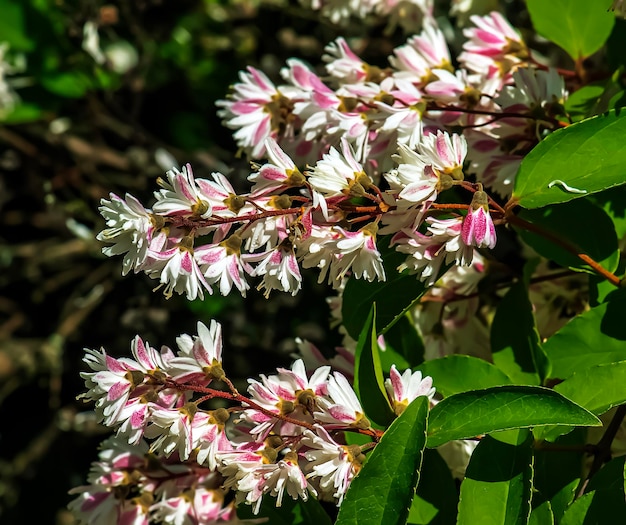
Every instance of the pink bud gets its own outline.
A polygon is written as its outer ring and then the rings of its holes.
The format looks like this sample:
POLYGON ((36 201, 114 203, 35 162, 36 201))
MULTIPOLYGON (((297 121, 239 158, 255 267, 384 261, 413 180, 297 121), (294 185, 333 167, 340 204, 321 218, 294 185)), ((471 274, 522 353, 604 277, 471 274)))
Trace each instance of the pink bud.
POLYGON ((469 209, 462 225, 462 239, 465 244, 469 246, 475 246, 479 248, 494 248, 497 240, 494 225, 488 210, 484 206, 480 206, 475 209, 469 209))

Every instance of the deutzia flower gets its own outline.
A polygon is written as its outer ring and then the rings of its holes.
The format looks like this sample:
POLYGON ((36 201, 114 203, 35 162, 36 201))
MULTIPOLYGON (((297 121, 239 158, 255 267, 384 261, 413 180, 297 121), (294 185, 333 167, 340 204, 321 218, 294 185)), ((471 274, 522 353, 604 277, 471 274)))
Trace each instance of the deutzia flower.
POLYGON ((182 172, 175 168, 167 172, 167 181, 159 178, 159 182, 163 189, 155 193, 157 201, 153 207, 154 212, 165 216, 172 215, 194 215, 199 217, 206 218, 210 216, 212 211, 211 205, 208 198, 201 193, 200 189, 196 184, 191 165, 187 164, 183 168, 182 172))
POLYGON ((321 410, 315 413, 316 418, 320 421, 325 423, 325 428, 330 429, 351 426, 357 428, 370 428, 370 421, 365 417, 363 409, 352 387, 346 378, 340 372, 335 372, 328 379, 328 394, 329 400, 324 400, 320 407, 321 410))
POLYGON ((206 384, 213 379, 221 380, 224 375, 221 364, 222 358, 222 336, 221 325, 212 319, 208 327, 201 322, 197 322, 197 336, 192 337, 186 334, 179 336, 176 341, 180 350, 179 355, 170 361, 171 373, 176 380, 182 382, 201 382, 206 384))
POLYGON ((361 196, 368 187, 372 181, 364 171, 362 165, 357 161, 347 139, 342 139, 340 152, 332 147, 329 153, 324 155, 323 159, 318 162, 310 174, 308 181, 318 196, 323 210, 326 206, 325 197, 344 195, 361 196))
POLYGON ((395 413, 399 416, 413 400, 420 396, 426 396, 431 401, 435 393, 435 388, 432 387, 432 378, 428 376, 423 378, 420 371, 413 372, 409 369, 405 370, 401 375, 393 364, 390 371, 390 376, 385 382, 385 387, 395 413))
POLYGON ((248 67, 248 72, 240 72, 240 82, 233 87, 233 92, 229 100, 221 100, 216 103, 221 108, 217 114, 224 119, 224 125, 235 130, 234 137, 238 145, 250 153, 253 158, 260 158, 265 154, 265 138, 277 138, 281 128, 290 124, 289 119, 292 109, 292 103, 289 98, 279 91, 264 73, 252 67, 248 67))
POLYGON ((385 281, 385 274, 381 256, 376 246, 376 234, 378 229, 375 223, 370 223, 356 232, 349 232, 337 227, 335 229, 341 231, 343 238, 337 241, 336 246, 339 256, 333 263, 336 279, 342 279, 348 270, 351 270, 357 278, 363 278, 369 281, 373 281, 376 278, 381 281, 385 281))
POLYGON ((101 203, 100 212, 106 221, 107 228, 97 235, 97 240, 114 243, 115 245, 103 248, 102 252, 108 256, 123 254, 122 275, 126 275, 130 270, 139 268, 144 262, 148 254, 148 250, 156 230, 161 226, 162 219, 155 216, 140 203, 136 198, 127 193, 124 200, 111 192, 110 200, 102 199, 101 203))
POLYGON ((252 268, 241 259, 241 239, 237 234, 233 234, 224 241, 217 245, 208 244, 197 249, 195 253, 200 267, 208 283, 211 284, 219 283, 219 288, 222 295, 228 295, 233 285, 237 288, 244 298, 249 287, 245 277, 245 273, 252 274, 252 268))
POLYGON ((462 228, 462 239, 465 245, 470 246, 475 246, 479 248, 494 248, 496 244, 496 237, 495 228, 489 212, 487 194, 482 191, 477 191, 474 195, 471 205, 466 216, 463 221, 462 228))
POLYGON ((322 426, 316 426, 316 435, 307 429, 303 442, 309 449, 304 454, 309 463, 306 468, 309 472, 306 477, 317 483, 321 497, 332 497, 338 500, 337 504, 340 505, 346 493, 353 478, 360 470, 364 457, 358 445, 347 446, 336 443, 322 426))

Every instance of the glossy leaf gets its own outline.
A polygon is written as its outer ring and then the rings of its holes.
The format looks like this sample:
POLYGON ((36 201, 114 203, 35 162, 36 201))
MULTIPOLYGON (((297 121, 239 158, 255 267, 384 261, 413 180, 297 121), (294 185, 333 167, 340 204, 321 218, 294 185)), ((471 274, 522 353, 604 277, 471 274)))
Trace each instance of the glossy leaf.
POLYGON ((408 405, 402 415, 393 422, 370 455, 361 471, 352 482, 340 509, 336 525, 405 525, 419 476, 425 442, 429 403, 427 397, 421 396, 408 405))
POLYGON ((384 379, 380 359, 376 331, 376 305, 373 305, 358 340, 355 355, 355 365, 354 388, 369 419, 382 426, 389 425, 395 416, 389 403, 384 384, 384 379))
POLYGON ((511 287, 498 306, 491 328, 491 346, 494 364, 511 378, 513 382, 521 384, 540 385, 548 373, 549 365, 547 358, 541 348, 530 301, 525 283, 520 280, 511 287))
POLYGON ((600 422, 594 415, 550 389, 540 387, 509 385, 456 394, 441 401, 432 409, 429 423, 428 440, 428 447, 436 447, 454 439, 465 439, 501 430, 549 425, 582 426, 600 426, 600 422))
POLYGON ((462 355, 451 355, 438 359, 427 361, 418 367, 424 376, 431 376, 438 393, 445 397, 462 392, 487 388, 497 386, 511 384, 511 379, 503 372, 491 363, 475 357, 462 355))
POLYGON ((618 238, 621 239, 626 235, 626 185, 615 187, 597 194, 593 196, 594 202, 603 208, 605 212, 611 219, 618 238))
POLYGON ((626 358, 626 322, 624 322, 624 313, 626 309, 626 290, 616 290, 607 297, 607 301, 581 314, 573 319, 544 343, 543 347, 552 364, 551 378, 566 379, 576 372, 584 371, 593 366, 622 361, 626 358))
POLYGON ((481 440, 471 457, 461 488, 459 503, 458 525, 474 525, 478 523, 485 525, 516 525, 526 522, 530 513, 530 504, 532 484, 532 436, 527 429, 514 431, 518 438, 515 444, 503 442, 491 436, 487 436, 481 440))
MULTIPOLYGON (((602 415, 612 407, 626 402, 626 361, 596 366, 577 372, 563 382, 556 385, 554 389, 569 399, 577 403, 596 415, 602 415)), ((554 428, 546 427, 538 430, 536 434, 537 439, 544 439, 552 442, 559 436, 571 430, 570 428, 558 426, 554 428)))
POLYGON ((527 0, 527 5, 535 30, 541 35, 560 46, 575 60, 589 56, 599 50, 609 37, 615 21, 615 16, 609 10, 612 0, 552 0, 548 1, 536 0, 527 0))
POLYGON ((588 199, 579 199, 573 201, 538 209, 520 211, 519 217, 539 227, 549 234, 551 238, 526 230, 522 227, 515 227, 522 239, 538 253, 562 266, 593 272, 590 266, 557 242, 563 242, 576 249, 576 252, 588 255, 611 273, 616 270, 619 260, 618 241, 613 222, 607 213, 588 199))
POLYGON ((528 525, 555 525, 554 516, 551 507, 550 502, 546 501, 538 507, 534 508, 531 512, 530 516, 528 520, 528 525))
POLYGON ((584 446, 587 441, 587 428, 576 428, 567 435, 559 437, 554 444, 537 444, 534 455, 534 481, 533 506, 537 507, 549 502, 554 516, 557 522, 561 519, 562 515, 573 500, 581 478, 581 465, 585 457, 584 446), (548 447, 559 447, 557 452, 548 447))
POLYGON ((626 112, 613 110, 604 114, 587 119, 553 133, 540 142, 523 160, 516 178, 513 196, 523 208, 538 208, 572 200, 622 184, 626 181, 626 142, 622 139, 626 134, 626 112))
POLYGON ((458 490, 449 468, 437 450, 431 449, 425 449, 417 492, 410 509, 408 523, 415 525, 452 525, 456 524, 458 490))
POLYGON ((589 481, 585 495, 575 501, 566 511, 559 525, 586 525, 591 523, 604 524, 616 523, 615 519, 620 519, 626 515, 626 499, 624 485, 625 456, 622 456, 611 461, 602 467, 598 473, 589 481))
POLYGON ((406 272, 400 273, 396 269, 405 260, 406 256, 384 245, 389 241, 385 240, 381 242, 381 252, 386 274, 386 282, 370 282, 352 277, 348 280, 343 294, 342 311, 343 324, 348 332, 354 339, 358 338, 372 305, 376 302, 379 312, 377 322, 379 333, 385 333, 425 292, 426 288, 416 275, 411 275, 406 272))
POLYGON ((601 415, 613 407, 626 402, 626 360, 621 362, 595 366, 578 372, 563 382, 555 386, 554 390, 580 405, 596 415, 601 415))
POLYGON ((386 347, 384 352, 381 351, 381 360, 383 363, 383 370, 387 370, 391 367, 385 365, 395 364, 397 368, 407 368, 416 366, 424 362, 424 344, 411 317, 410 313, 408 312, 384 334, 384 339, 386 347), (393 361, 386 353, 390 351, 400 355, 406 365, 402 365, 397 359, 393 361))

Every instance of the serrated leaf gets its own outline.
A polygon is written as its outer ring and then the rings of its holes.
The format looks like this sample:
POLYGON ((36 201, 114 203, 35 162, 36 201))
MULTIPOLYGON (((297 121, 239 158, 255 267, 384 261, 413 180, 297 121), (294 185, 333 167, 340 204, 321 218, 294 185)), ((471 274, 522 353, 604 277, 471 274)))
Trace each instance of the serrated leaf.
POLYGON ((409 405, 399 418, 392 423, 368 458, 360 473, 353 480, 340 509, 336 525, 405 525, 417 483, 425 444, 429 401, 426 397, 420 396, 409 405))
POLYGON ((425 449, 417 492, 410 509, 408 523, 415 525, 452 525, 456 524, 458 490, 449 468, 437 450, 431 449, 425 449))
POLYGON ((423 376, 429 376, 433 378, 433 384, 438 392, 445 397, 467 391, 483 389, 495 386, 511 384, 511 379, 503 372, 491 363, 475 357, 462 355, 451 355, 438 359, 427 361, 418 367, 423 376))
POLYGON ((579 371, 563 382, 555 386, 554 390, 580 405, 596 415, 601 415, 613 407, 626 402, 626 361, 596 366, 579 371))
POLYGON ((548 500, 532 510, 528 521, 528 525, 555 525, 554 516, 551 507, 550 503, 548 500))
POLYGON ((368 418, 381 426, 386 426, 393 421, 394 414, 387 397, 381 365, 377 340, 376 325, 376 305, 374 304, 371 309, 358 340, 355 355, 355 364, 354 387, 368 418))
POLYGON ((539 339, 531 304, 528 298, 527 288, 524 282, 520 281, 513 284, 500 303, 496 310, 491 330, 491 347, 494 364, 516 383, 523 384, 540 385, 547 374, 549 369, 549 363, 539 343, 539 339))
POLYGON ((385 332, 405 314, 427 290, 424 284, 417 275, 411 275, 406 272, 400 273, 396 269, 405 260, 406 256, 385 245, 389 240, 382 240, 380 248, 387 280, 383 282, 370 282, 352 277, 348 280, 343 294, 342 307, 342 314, 343 324, 351 337, 358 338, 371 307, 375 302, 378 306, 378 321, 379 333, 385 332))
POLYGON ((553 514, 558 523, 567 508, 574 499, 576 489, 580 481, 581 473, 581 467, 584 457, 584 446, 587 441, 587 428, 575 428, 569 435, 559 437, 552 445, 537 444, 535 451, 534 474, 534 483, 533 505, 538 506, 546 502, 550 502, 553 514), (554 450, 548 447, 557 447, 558 451, 554 450))
POLYGON ((613 110, 608 112, 574 124, 564 129, 558 130, 539 143, 523 160, 516 178, 513 196, 523 208, 538 208, 549 205, 568 201, 622 184, 626 181, 626 142, 622 139, 626 134, 626 112, 613 110))
POLYGON ((430 418, 428 436, 428 448, 436 447, 452 440, 471 438, 496 431, 550 425, 579 426, 600 426, 601 423, 596 416, 550 389, 533 386, 508 385, 461 393, 448 397, 433 407, 430 418))
POLYGON ((461 486, 459 505, 458 525, 515 525, 527 523, 530 512, 530 504, 532 485, 532 436, 528 430, 516 430, 520 437, 519 444, 504 443, 490 436, 485 437, 478 445, 473 453, 461 486))
POLYGON ((541 35, 560 46, 575 60, 589 56, 599 50, 608 38, 615 22, 615 16, 608 10, 611 6, 611 0, 552 0, 548 1, 536 0, 527 0, 527 5, 535 30, 541 35))
POLYGON ((575 501, 566 511, 559 525, 611 524, 626 515, 626 500, 624 486, 625 457, 623 456, 612 460, 602 467, 598 473, 591 479, 583 496, 575 501))
POLYGON ((583 371, 593 366, 626 360, 626 324, 624 320, 624 313, 626 309, 626 290, 615 290, 607 297, 607 301, 575 317, 544 343, 543 347, 552 364, 551 378, 566 379, 576 372, 583 371))

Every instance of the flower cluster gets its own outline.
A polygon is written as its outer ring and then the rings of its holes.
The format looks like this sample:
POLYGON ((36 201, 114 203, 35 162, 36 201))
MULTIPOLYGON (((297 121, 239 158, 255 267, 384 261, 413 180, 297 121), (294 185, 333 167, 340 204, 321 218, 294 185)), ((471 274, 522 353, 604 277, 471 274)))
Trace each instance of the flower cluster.
MULTIPOLYGON (((88 350, 85 359, 92 371, 83 374, 88 390, 82 397, 95 402, 97 414, 104 424, 117 430, 116 436, 106 441, 99 461, 93 466, 88 485, 74 490, 78 496, 70 506, 87 523, 107 523, 116 516, 125 523, 147 523, 149 519, 170 524, 228 522, 234 518, 233 498, 228 492, 234 492, 234 505, 245 501, 258 513, 264 495, 274 496, 278 507, 286 494, 293 499, 315 497, 340 503, 353 478, 359 471, 366 451, 374 446, 381 433, 372 428, 356 395, 345 376, 325 365, 308 375, 302 360, 297 360, 290 369, 279 368, 276 374, 249 380, 248 396, 240 394, 228 379, 221 364, 222 341, 220 325, 213 320, 209 326, 199 323, 197 336, 181 335, 177 340, 177 351, 164 347, 159 352, 138 336, 131 343, 132 358, 113 358, 104 351, 88 350), (374 439, 366 446, 345 445, 344 432, 357 432, 374 439), (210 400, 232 401, 233 407, 204 408, 210 400), (226 385, 227 391, 214 388, 214 383, 226 385)), ((396 414, 401 414, 408 404, 419 396, 434 397, 431 378, 406 370, 402 374, 393 367, 386 385, 390 404, 396 414)))
POLYGON ((426 19, 423 31, 395 49, 385 70, 363 62, 341 37, 327 47, 325 57, 328 83, 302 62, 291 58, 282 72, 287 84, 276 86, 265 74, 251 67, 242 73, 229 98, 218 102, 225 125, 233 129, 238 146, 254 159, 267 158, 247 177, 253 185, 248 193, 237 193, 225 175, 214 172, 210 178, 195 178, 190 165, 168 171, 151 209, 130 195, 103 200, 101 210, 108 226, 97 238, 114 244, 103 250, 108 255, 123 254, 123 272, 142 271, 160 282, 167 297, 176 292, 195 300, 217 287, 224 296, 235 288, 244 296, 250 287, 249 279, 260 278, 259 288, 268 296, 273 289, 296 294, 302 285, 301 268, 319 268, 320 279, 338 288, 347 274, 372 281, 387 278, 376 238, 387 234, 390 246, 407 255, 399 270, 410 269, 431 285, 451 265, 470 265, 475 248, 493 248, 496 242, 494 219, 504 220, 504 209, 484 191, 509 195, 519 162, 545 132, 559 127, 566 93, 562 76, 537 66, 523 40, 500 14, 495 12, 483 17, 471 17, 475 27, 464 29, 467 40, 458 58, 461 68, 455 71, 443 33, 431 18, 426 19), (451 196, 441 205, 440 194, 452 189, 451 196), (469 205, 462 191, 476 192, 469 205))
POLYGON ((365 63, 341 37, 328 45, 324 56, 326 71, 325 81, 300 60, 290 59, 281 73, 286 84, 276 85, 260 71, 253 68, 241 73, 241 82, 236 84, 229 99, 218 102, 225 125, 233 130, 238 146, 256 159, 264 156, 264 138, 273 138, 299 162, 313 162, 343 138, 350 143, 358 160, 371 177, 392 169, 390 158, 402 145, 414 150, 427 136, 440 130, 463 129, 469 148, 467 161, 473 174, 488 188, 504 196, 510 194, 515 173, 521 159, 538 141, 545 132, 562 127, 558 117, 564 114, 563 104, 567 96, 564 79, 556 72, 538 63, 521 37, 499 13, 493 12, 487 16, 471 16, 472 26, 464 30, 466 41, 457 59, 460 66, 456 71, 443 33, 432 17, 426 16, 423 30, 393 50, 388 67, 382 68, 365 63))

